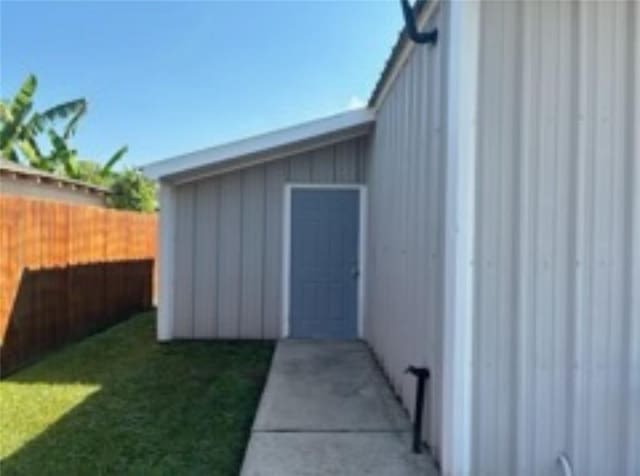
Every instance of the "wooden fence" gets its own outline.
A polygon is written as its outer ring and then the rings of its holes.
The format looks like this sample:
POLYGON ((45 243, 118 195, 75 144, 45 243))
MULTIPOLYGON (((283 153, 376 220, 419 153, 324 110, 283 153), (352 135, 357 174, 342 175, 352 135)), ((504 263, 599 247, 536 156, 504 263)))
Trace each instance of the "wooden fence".
POLYGON ((4 375, 58 347, 118 322, 138 311, 150 308, 153 302, 157 220, 155 215, 119 211, 89 206, 0 195, 0 372, 4 375))

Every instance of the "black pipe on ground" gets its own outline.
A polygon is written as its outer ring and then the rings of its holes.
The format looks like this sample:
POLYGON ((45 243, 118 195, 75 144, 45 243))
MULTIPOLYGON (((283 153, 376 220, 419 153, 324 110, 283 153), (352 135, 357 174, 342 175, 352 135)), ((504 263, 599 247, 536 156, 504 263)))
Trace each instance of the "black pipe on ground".
POLYGON ((425 393, 425 386, 426 382, 430 377, 430 372, 428 368, 422 367, 409 366, 406 371, 406 372, 416 377, 416 391, 415 406, 413 426, 413 452, 417 454, 422 452, 422 425, 424 409, 425 393))

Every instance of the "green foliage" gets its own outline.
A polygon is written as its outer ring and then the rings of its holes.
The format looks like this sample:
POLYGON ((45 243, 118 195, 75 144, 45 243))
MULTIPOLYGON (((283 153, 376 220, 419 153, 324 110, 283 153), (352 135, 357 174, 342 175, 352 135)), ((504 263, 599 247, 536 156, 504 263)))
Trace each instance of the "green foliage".
POLYGON ((129 150, 126 146, 120 148, 102 166, 94 161, 80 158, 77 151, 69 143, 70 138, 75 134, 80 120, 87 113, 87 102, 83 99, 72 100, 49 108, 39 113, 31 113, 34 97, 37 87, 37 77, 29 74, 12 100, 0 101, 0 152, 5 158, 17 162, 24 161, 33 167, 73 179, 87 182, 95 185, 110 186, 117 176, 114 171, 114 167, 129 150), (50 146, 47 153, 43 152, 38 145, 38 138, 45 133, 50 146), (58 132, 55 127, 62 123, 62 131, 58 132))
POLYGON ((112 207, 145 212, 154 212, 157 208, 155 184, 143 176, 140 172, 130 169, 118 173, 114 169, 128 151, 128 146, 121 147, 102 165, 96 161, 79 157, 78 152, 70 145, 69 141, 76 131, 80 121, 87 111, 87 102, 83 99, 77 99, 59 104, 39 113, 31 113, 34 97, 37 87, 37 78, 33 75, 29 75, 11 100, 0 100, 0 153, 4 158, 17 162, 25 162, 33 167, 73 179, 100 186, 110 188, 112 192, 109 202, 112 207), (47 153, 43 152, 38 145, 38 139, 44 133, 50 147, 47 153), (60 133, 55 127, 62 125, 60 133))
POLYGON ((104 167, 98 163, 90 160, 78 160, 76 168, 76 175, 75 179, 87 183, 98 186, 107 187, 111 187, 112 177, 104 175, 104 167))
POLYGON ((51 169, 50 171, 61 173, 70 178, 77 179, 77 151, 70 148, 68 143, 52 129, 47 130, 52 147, 52 151, 45 161, 51 169))
POLYGON ((69 119, 64 128, 63 138, 69 139, 73 134, 80 118, 84 116, 87 110, 87 102, 83 99, 77 99, 57 105, 48 109, 41 113, 36 113, 31 121, 31 133, 41 133, 45 131, 49 125, 55 124, 57 121, 69 119))
POLYGON ((24 139, 27 134, 25 119, 32 107, 33 98, 37 85, 37 81, 35 76, 31 75, 26 78, 13 99, 6 101, 2 100, 0 108, 0 151, 4 157, 15 162, 19 162, 19 150, 20 144, 24 139))
POLYGON ((37 78, 33 75, 29 75, 22 84, 13 99, 0 101, 0 151, 4 157, 15 162, 20 162, 22 158, 33 167, 49 171, 59 170, 58 155, 44 155, 39 149, 37 142, 37 136, 47 130, 52 130, 61 121, 69 120, 64 129, 64 136, 65 140, 72 135, 79 119, 86 112, 87 104, 84 99, 77 99, 54 106, 41 113, 30 113, 33 106, 33 100, 37 87, 37 78))
POLYGON ((109 205, 115 208, 132 210, 149 213, 157 211, 156 183, 147 178, 139 171, 134 169, 128 168, 113 177, 111 187, 111 195, 109 198, 109 205))
MULTIPOLYGON (((94 185, 109 188, 111 193, 108 199, 108 205, 115 208, 149 213, 157 211, 156 183, 148 179, 137 170, 128 168, 121 172, 108 171, 107 165, 102 165, 90 160, 79 160, 74 163, 73 170, 73 178, 94 185)), ((114 154, 113 160, 117 159, 114 154)), ((118 152, 125 153, 122 150, 118 152)))
POLYGON ((128 151, 128 147, 124 146, 114 153, 105 164, 101 169, 100 173, 105 179, 109 177, 113 174, 113 168, 122 158, 128 151))

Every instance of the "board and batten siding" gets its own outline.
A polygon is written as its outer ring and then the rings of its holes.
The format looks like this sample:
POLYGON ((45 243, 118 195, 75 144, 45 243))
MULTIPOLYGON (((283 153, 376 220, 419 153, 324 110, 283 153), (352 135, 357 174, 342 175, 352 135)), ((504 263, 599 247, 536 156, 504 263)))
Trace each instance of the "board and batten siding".
POLYGON ((481 18, 476 219, 472 465, 473 474, 510 475, 560 475, 554 459, 563 451, 570 457, 576 475, 640 475, 640 98, 640 5, 633 2, 545 2, 483 2, 481 18))
POLYGON ((174 305, 173 338, 217 338, 272 339, 282 337, 282 267, 284 187, 286 183, 363 183, 366 171, 366 139, 353 139, 308 152, 176 186, 175 192, 176 204, 174 305))
POLYGON ((446 101, 445 86, 446 62, 444 47, 447 41, 440 12, 436 12, 429 22, 428 28, 438 27, 441 33, 438 46, 419 46, 414 48, 378 110, 376 127, 372 135, 368 173, 369 208, 367 245, 367 276, 365 336, 392 384, 409 412, 414 412, 415 378, 404 372, 408 365, 427 366, 431 370, 424 421, 425 437, 438 456, 441 449, 443 305, 444 178, 445 114, 446 101))

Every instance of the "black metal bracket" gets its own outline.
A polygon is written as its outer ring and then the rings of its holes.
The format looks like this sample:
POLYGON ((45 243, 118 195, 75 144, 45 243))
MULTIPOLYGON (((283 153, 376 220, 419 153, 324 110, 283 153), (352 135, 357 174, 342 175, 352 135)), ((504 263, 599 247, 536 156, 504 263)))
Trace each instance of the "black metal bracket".
POLYGON ((430 377, 430 370, 425 367, 421 367, 409 366, 405 372, 415 376, 417 380, 415 406, 413 429, 413 453, 422 453, 422 424, 424 408, 425 392, 425 383, 430 377))
MULTIPOLYGON (((407 34, 412 41, 419 44, 427 44, 436 45, 438 38, 438 30, 434 29, 428 32, 418 32, 414 10, 410 5, 408 0, 400 0, 404 16, 407 34)), ((423 3, 426 0, 417 0, 416 4, 423 3)))

